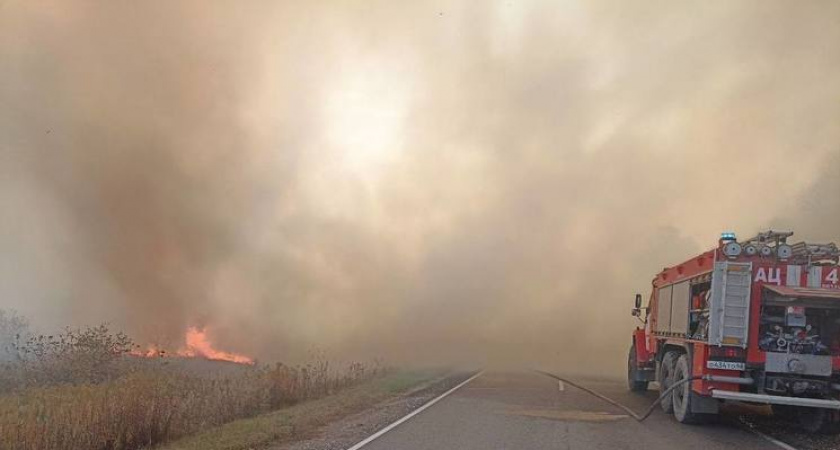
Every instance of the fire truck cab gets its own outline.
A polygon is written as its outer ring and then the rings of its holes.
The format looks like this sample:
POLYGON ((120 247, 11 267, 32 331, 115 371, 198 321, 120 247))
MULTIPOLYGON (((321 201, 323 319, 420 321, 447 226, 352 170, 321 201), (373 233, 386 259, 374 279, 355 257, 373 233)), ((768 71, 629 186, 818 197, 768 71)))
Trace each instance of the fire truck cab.
POLYGON ((647 391, 649 382, 657 380, 661 394, 676 385, 661 401, 661 408, 682 423, 700 423, 716 416, 723 401, 736 401, 771 405, 775 413, 796 421, 810 432, 840 433, 840 252, 835 244, 787 243, 793 232, 766 231, 740 243, 732 233, 724 233, 715 248, 659 273, 653 280, 648 306, 642 308, 642 295, 637 295, 633 314, 645 323, 634 331, 628 362, 628 384, 632 391, 647 391))

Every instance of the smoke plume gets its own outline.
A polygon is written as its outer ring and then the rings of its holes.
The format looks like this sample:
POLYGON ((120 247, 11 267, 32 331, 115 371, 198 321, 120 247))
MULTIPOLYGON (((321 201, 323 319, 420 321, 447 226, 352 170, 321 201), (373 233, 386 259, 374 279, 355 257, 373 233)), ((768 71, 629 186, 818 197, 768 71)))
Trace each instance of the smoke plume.
POLYGON ((345 358, 383 357, 393 361, 548 364, 620 371, 634 322, 629 313, 634 293, 647 291, 656 271, 710 248, 724 229, 747 235, 769 227, 793 228, 799 237, 819 241, 840 240, 840 4, 833 2, 558 2, 554 1, 430 2, 21 2, 0 2, 0 307, 17 309, 44 328, 110 321, 144 342, 174 342, 191 326, 207 327, 221 347, 267 359, 297 360, 315 347, 345 358))

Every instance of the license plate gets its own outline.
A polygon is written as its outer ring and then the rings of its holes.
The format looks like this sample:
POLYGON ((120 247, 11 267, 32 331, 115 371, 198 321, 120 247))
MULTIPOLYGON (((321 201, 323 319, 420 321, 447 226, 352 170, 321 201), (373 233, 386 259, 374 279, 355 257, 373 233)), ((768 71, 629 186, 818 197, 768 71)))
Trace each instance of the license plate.
POLYGON ((707 368, 710 369, 734 370, 741 371, 745 371, 745 363, 741 362, 714 361, 707 361, 707 368))

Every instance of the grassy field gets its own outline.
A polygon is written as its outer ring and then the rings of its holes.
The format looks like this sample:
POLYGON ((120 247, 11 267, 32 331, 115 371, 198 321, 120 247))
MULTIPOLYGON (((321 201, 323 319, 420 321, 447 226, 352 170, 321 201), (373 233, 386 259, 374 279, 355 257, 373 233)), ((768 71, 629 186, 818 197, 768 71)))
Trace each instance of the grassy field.
POLYGON ((249 368, 234 375, 214 376, 188 374, 172 369, 131 373, 110 382, 96 384, 64 385, 30 388, 0 397, 0 448, 28 450, 113 449, 140 449, 221 425, 243 417, 249 417, 330 395, 380 376, 381 372, 326 371, 324 367, 312 369, 277 366, 272 368, 249 368))
POLYGON ((307 437, 320 427, 349 414, 367 408, 394 396, 420 386, 442 375, 442 371, 421 370, 393 371, 386 375, 365 382, 333 395, 250 418, 233 421, 227 424, 170 443, 160 448, 164 450, 247 450, 307 437))
MULTIPOLYGON (((111 333, 106 326, 66 332, 62 335, 34 337, 15 347, 14 359, 6 358, 0 365, 0 450, 132 450, 152 447, 245 418, 260 417, 232 426, 246 431, 260 442, 291 432, 281 426, 262 426, 268 413, 322 398, 382 379, 383 391, 398 390, 408 382, 402 379, 411 375, 395 374, 376 364, 335 364, 323 358, 301 365, 248 365, 196 359, 166 358, 144 358, 131 355, 132 344, 124 335, 111 333)), ((376 388, 369 395, 375 396, 376 388)))

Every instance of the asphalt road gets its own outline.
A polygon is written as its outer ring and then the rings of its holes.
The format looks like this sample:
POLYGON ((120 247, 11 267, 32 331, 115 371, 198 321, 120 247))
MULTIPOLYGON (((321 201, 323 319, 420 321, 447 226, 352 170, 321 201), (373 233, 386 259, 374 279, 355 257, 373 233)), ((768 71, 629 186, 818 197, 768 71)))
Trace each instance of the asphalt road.
MULTIPOLYGON (((426 410, 365 446, 363 450, 430 450, 457 449, 462 450, 523 449, 635 449, 658 450, 686 449, 709 450, 725 449, 754 450, 779 448, 760 437, 724 421, 720 424, 699 426, 682 425, 660 411, 655 412, 647 421, 640 423, 625 415, 622 411, 570 386, 561 390, 558 382, 547 377, 529 372, 516 373, 486 373, 426 410)), ((622 382, 582 380, 584 384, 638 411, 642 411, 657 398, 652 390, 645 395, 630 394, 622 382)))

